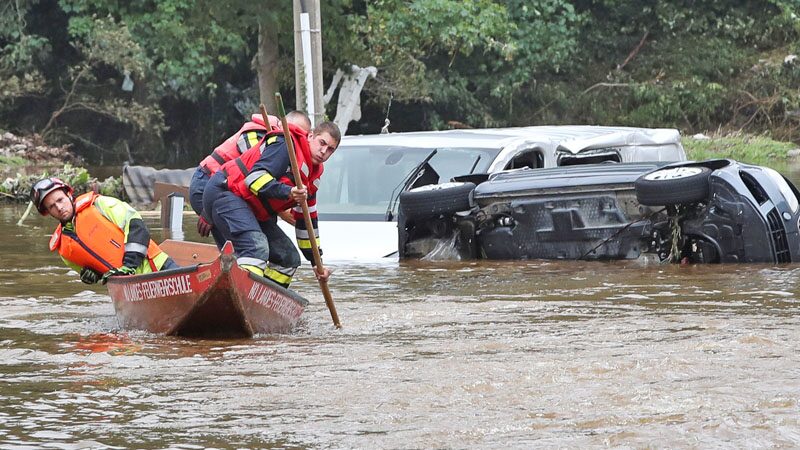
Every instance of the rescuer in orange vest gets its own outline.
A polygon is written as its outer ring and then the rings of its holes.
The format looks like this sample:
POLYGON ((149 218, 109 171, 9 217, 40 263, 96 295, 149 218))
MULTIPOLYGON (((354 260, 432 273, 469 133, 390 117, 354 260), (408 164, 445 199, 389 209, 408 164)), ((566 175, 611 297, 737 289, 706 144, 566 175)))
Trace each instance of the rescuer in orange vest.
MULTIPOLYGON (((316 201, 316 193, 323 170, 323 164, 333 154, 342 136, 338 128, 333 122, 322 122, 310 134, 293 124, 288 124, 293 141, 304 188, 298 189, 291 171, 287 146, 282 132, 268 132, 260 146, 250 148, 241 156, 224 164, 208 183, 203 198, 204 211, 208 214, 224 239, 217 241, 219 247, 228 239, 232 242, 239 266, 287 287, 300 263, 300 258, 292 242, 278 227, 276 219, 277 213, 287 208, 292 208, 297 243, 306 259, 313 262, 310 239, 318 239, 316 201), (308 202, 314 236, 309 236, 299 203, 306 198, 308 202)), ((316 276, 326 281, 331 272, 326 269, 323 273, 314 271, 316 276)))
POLYGON ((30 199, 42 216, 50 215, 60 222, 50 240, 50 251, 57 251, 67 266, 79 272, 81 281, 88 284, 106 281, 111 276, 149 273, 178 267, 176 263, 150 239, 150 233, 138 212, 126 203, 114 198, 90 192, 73 199, 73 188, 58 178, 50 177, 39 181, 31 188, 30 199))
MULTIPOLYGON (((257 146, 269 130, 281 130, 279 119, 274 116, 268 116, 268 126, 261 114, 253 114, 250 121, 246 122, 236 133, 228 138, 213 150, 211 154, 201 161, 192 177, 189 187, 189 203, 198 216, 197 229, 201 236, 206 237, 211 233, 216 241, 222 239, 211 225, 211 219, 203 214, 203 208, 202 199, 205 188, 211 176, 217 172, 224 163, 238 157, 251 147, 257 146)), ((308 132, 311 126, 310 120, 305 113, 298 111, 292 111, 286 115, 287 123, 292 123, 303 128, 308 132)), ((291 220, 289 215, 281 215, 285 219, 291 220)))

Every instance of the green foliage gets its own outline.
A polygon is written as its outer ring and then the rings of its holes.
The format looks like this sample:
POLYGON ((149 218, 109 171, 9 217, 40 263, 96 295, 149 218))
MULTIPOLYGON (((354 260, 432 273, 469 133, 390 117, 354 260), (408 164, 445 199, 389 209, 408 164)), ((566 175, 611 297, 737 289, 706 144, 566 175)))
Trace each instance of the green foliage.
POLYGON ((23 166, 27 164, 27 160, 21 157, 17 156, 8 156, 0 155, 0 167, 6 166, 15 167, 23 166))
POLYGON ((102 181, 98 183, 98 189, 99 193, 103 195, 115 197, 121 199, 126 199, 126 196, 123 183, 122 181, 122 177, 109 177, 102 181))
POLYGON ((367 86, 367 90, 382 96, 390 93, 399 101, 420 102, 433 105, 431 125, 441 126, 439 110, 446 112, 450 119, 465 121, 474 126, 491 125, 501 123, 495 117, 504 112, 511 114, 512 99, 524 87, 536 82, 537 74, 558 73, 569 64, 576 50, 577 28, 583 19, 568 2, 560 0, 544 0, 533 2, 518 0, 493 1, 487 0, 458 1, 454 0, 382 0, 369 3, 365 15, 354 18, 349 24, 360 38, 369 60, 360 64, 376 64, 379 69, 378 88, 367 86), (397 14, 407 8, 409 14, 397 14))
POLYGON ((46 140, 60 142, 76 142, 98 146, 81 136, 73 136, 67 128, 59 125, 65 115, 96 116, 95 120, 106 120, 110 125, 130 126, 129 133, 120 132, 119 139, 139 133, 150 133, 158 135, 164 130, 162 111, 157 107, 152 107, 127 96, 119 87, 124 76, 143 77, 149 62, 140 46, 134 42, 126 25, 118 23, 112 16, 102 17, 76 17, 71 20, 68 28, 74 48, 80 52, 81 59, 67 70, 66 79, 70 89, 60 95, 61 106, 53 112, 47 124, 41 131, 46 140))
POLYGON ((35 68, 35 63, 48 53, 49 49, 46 39, 31 33, 27 30, 25 16, 30 8, 38 2, 21 0, 14 2, 9 1, 0 7, 0 43, 4 43, 0 59, 0 68, 7 70, 11 69, 28 70, 35 68))
POLYGON ((14 2, 6 2, 0 6, 0 109, 8 109, 16 98, 33 94, 41 91, 45 83, 44 77, 38 68, 39 64, 46 59, 51 50, 48 41, 44 38, 30 33, 26 28, 25 16, 29 8, 38 2, 35 0, 21 0, 14 2))
POLYGON ((73 187, 76 195, 94 190, 102 194, 116 197, 125 200, 125 193, 121 177, 110 177, 103 181, 99 181, 91 176, 85 168, 75 167, 67 164, 61 167, 49 169, 35 174, 25 175, 19 174, 15 177, 6 178, 0 185, 1 199, 22 202, 28 202, 31 187, 38 181, 47 177, 58 177, 73 187))
POLYGON ((571 3, 559 0, 541 0, 534 2, 522 0, 507 0, 503 2, 508 12, 508 16, 512 23, 509 41, 510 51, 505 59, 494 59, 486 62, 494 66, 501 79, 491 77, 485 81, 496 85, 491 94, 497 98, 505 98, 509 95, 514 95, 519 87, 528 84, 540 74, 559 73, 564 70, 580 67, 572 57, 577 53, 579 45, 577 40, 579 31, 586 20, 586 14, 576 12, 571 3))
MULTIPOLYGON (((445 128, 452 122, 481 126, 575 123, 679 127, 687 131, 719 128, 760 132, 768 129, 776 138, 800 140, 800 68, 788 55, 800 53, 800 8, 796 0, 680 0, 676 1, 590 0, 329 0, 321 2, 325 80, 339 67, 376 65, 379 71, 363 90, 364 122, 382 126, 383 116, 375 117, 376 105, 383 114, 390 96, 408 116, 406 128, 445 128)), ((271 30, 278 57, 278 83, 288 98, 294 85, 293 54, 294 40, 291 2, 272 0, 256 4, 242 0, 166 0, 133 2, 125 0, 57 0, 58 9, 37 0, 16 0, 0 4, 0 120, 18 130, 17 112, 50 110, 51 117, 34 117, 28 129, 45 130, 50 141, 74 143, 84 155, 120 160, 132 156, 139 162, 165 161, 164 149, 176 154, 204 153, 232 131, 236 117, 234 103, 253 87, 256 74, 252 63, 258 49, 259 30, 271 30), (133 93, 119 89, 127 73, 134 83, 133 93)))
MULTIPOLYGON (((362 57, 370 58, 358 63, 376 65, 390 77, 398 77, 397 87, 406 89, 391 89, 400 100, 428 100, 432 92, 423 80, 431 74, 426 72, 429 67, 446 69, 452 66, 457 58, 471 56, 477 49, 488 52, 504 52, 506 48, 500 43, 508 37, 509 28, 504 9, 488 0, 472 0, 463 2, 456 0, 424 0, 409 2, 402 0, 380 0, 367 5, 367 15, 355 18, 351 23, 356 33, 364 39, 363 47, 370 52, 362 57), (402 8, 408 8, 411 14, 396 14, 402 8), (415 90, 412 80, 420 82, 415 90)), ((391 86, 395 82, 390 78, 385 82, 391 86)))
POLYGON ((121 73, 128 73, 134 77, 144 77, 146 69, 151 63, 144 53, 142 47, 134 41, 128 27, 123 23, 118 23, 112 16, 100 17, 94 16, 90 17, 83 16, 70 18, 68 29, 69 34, 74 40, 72 45, 82 53, 86 64, 90 65, 102 63, 111 66, 121 73))
POLYGON ((792 38, 791 25, 791 0, 760 0, 744 2, 739 0, 688 0, 651 2, 645 3, 633 0, 595 0, 590 2, 579 2, 579 9, 590 13, 592 28, 586 31, 602 38, 630 35, 640 37, 644 32, 648 32, 656 39, 680 38, 684 36, 699 37, 703 36, 723 39, 740 46, 753 46, 771 48, 776 44, 792 38))
POLYGON ((494 39, 508 34, 506 15, 504 9, 488 0, 459 1, 455 0, 432 0, 409 2, 394 0, 381 0, 369 6, 370 28, 367 32, 376 32, 372 42, 373 47, 384 51, 377 55, 377 63, 382 64, 383 55, 389 56, 394 51, 406 53, 417 59, 426 59, 432 55, 443 54, 451 57, 468 56, 477 48, 502 50, 502 44, 494 39), (409 14, 401 15, 395 13, 404 6, 408 7, 409 14))
POLYGON ((480 103, 479 99, 470 94, 466 79, 458 77, 453 79, 435 78, 432 83, 434 95, 433 99, 437 104, 438 108, 452 114, 448 117, 444 117, 434 110, 430 113, 429 126, 434 129, 445 129, 449 127, 448 122, 455 116, 471 124, 477 123, 492 126, 496 124, 487 110, 486 105, 480 103))
MULTIPOLYGON (((194 98, 211 93, 217 88, 212 76, 220 66, 230 65, 245 54, 252 31, 257 28, 259 15, 253 11, 253 5, 242 1, 219 2, 210 0, 161 0, 157 2, 132 2, 125 0, 58 0, 64 11, 72 16, 70 26, 72 30, 89 30, 93 27, 91 17, 109 15, 128 26, 133 41, 143 48, 149 63, 146 77, 154 82, 149 87, 155 95, 176 95, 188 98, 194 98)), ((265 12, 271 10, 264 5, 265 12)))
POLYGON ((744 73, 739 79, 729 101, 729 106, 732 118, 730 122, 734 127, 762 130, 771 130, 775 136, 784 139, 798 139, 796 132, 800 124, 800 59, 783 60, 784 52, 780 52, 771 59, 764 59, 744 73))
POLYGON ((633 86, 628 112, 620 117, 622 122, 629 125, 646 126, 650 123, 668 124, 672 126, 681 126, 692 128, 699 124, 709 123, 711 117, 715 115, 723 102, 723 86, 713 82, 705 82, 697 77, 686 81, 681 80, 662 84, 642 84, 633 86))
POLYGON ((724 126, 735 129, 746 127, 755 131, 770 130, 782 138, 799 137, 794 133, 800 124, 791 111, 798 111, 797 86, 793 73, 793 64, 781 62, 788 53, 797 52, 798 26, 797 5, 791 6, 786 2, 769 0, 743 3, 738 1, 660 2, 645 4, 628 0, 601 0, 576 3, 576 11, 585 18, 579 41, 582 45, 576 58, 582 67, 571 67, 557 76, 540 75, 539 81, 548 87, 536 86, 528 91, 523 87, 514 102, 528 118, 528 123, 583 123, 678 127, 690 131, 724 126), (772 62, 763 62, 766 53, 772 62))

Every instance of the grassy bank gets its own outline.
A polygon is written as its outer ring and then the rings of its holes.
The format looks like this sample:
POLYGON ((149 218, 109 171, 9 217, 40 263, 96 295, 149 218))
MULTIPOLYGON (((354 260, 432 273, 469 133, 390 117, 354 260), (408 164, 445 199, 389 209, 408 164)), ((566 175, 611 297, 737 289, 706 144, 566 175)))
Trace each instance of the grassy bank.
POLYGON ((716 158, 730 158, 742 162, 772 167, 778 169, 787 165, 795 158, 792 151, 800 148, 796 143, 777 141, 762 135, 749 135, 741 133, 722 134, 711 134, 701 138, 686 136, 682 137, 682 143, 690 160, 700 160, 716 158))
POLYGON ((0 155, 0 169, 7 168, 5 169, 25 166, 29 162, 22 157, 14 156, 8 156, 0 155))

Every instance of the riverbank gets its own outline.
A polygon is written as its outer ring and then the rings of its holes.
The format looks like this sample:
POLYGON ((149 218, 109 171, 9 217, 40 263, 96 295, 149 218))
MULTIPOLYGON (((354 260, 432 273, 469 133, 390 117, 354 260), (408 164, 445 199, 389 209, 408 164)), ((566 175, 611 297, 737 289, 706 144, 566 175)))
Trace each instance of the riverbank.
POLYGON ((0 136, 0 195, 0 201, 25 203, 29 201, 29 194, 31 186, 40 179, 50 176, 58 177, 71 185, 79 193, 95 190, 103 194, 121 198, 125 196, 121 177, 109 177, 101 181, 91 176, 85 168, 85 160, 71 152, 68 146, 51 146, 44 143, 38 135, 28 136, 19 136, 4 131, 0 136))
MULTIPOLYGON (((0 201, 27 202, 30 188, 37 180, 47 176, 56 176, 71 184, 78 194, 93 189, 104 194, 127 199, 121 177, 108 177, 101 181, 94 177, 87 171, 85 161, 79 156, 71 152, 68 146, 56 147, 45 145, 38 136, 22 137, 7 132, 0 134, 0 188, 0 201)), ((800 162, 800 146, 791 142, 782 142, 763 135, 750 135, 743 133, 723 133, 715 132, 682 137, 682 142, 687 154, 687 158, 693 160, 702 160, 716 158, 730 158, 747 163, 768 166, 780 171, 788 170, 795 160, 800 162)))
POLYGON ((44 143, 40 136, 36 135, 28 136, 19 136, 9 132, 1 132, 0 137, 0 169, 21 168, 28 166, 41 166, 70 164, 77 165, 83 165, 83 158, 71 152, 69 146, 51 146, 44 143))
POLYGON ((701 160, 719 158, 729 158, 745 163, 768 166, 779 171, 787 166, 800 157, 800 145, 790 142, 782 142, 763 135, 751 135, 739 132, 729 133, 716 133, 698 134, 691 136, 684 136, 681 141, 687 154, 687 158, 693 160, 701 160))

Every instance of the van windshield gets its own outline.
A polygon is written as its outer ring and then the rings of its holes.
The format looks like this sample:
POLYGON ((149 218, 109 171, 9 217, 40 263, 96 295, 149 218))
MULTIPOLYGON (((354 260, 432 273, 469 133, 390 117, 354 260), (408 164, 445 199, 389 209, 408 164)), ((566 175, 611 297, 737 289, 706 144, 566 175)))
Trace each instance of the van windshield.
MULTIPOLYGON (((411 171, 415 169, 433 150, 432 148, 420 148, 393 146, 346 146, 342 145, 326 163, 317 197, 317 202, 320 219, 337 220, 383 220, 393 193, 396 187, 395 195, 399 194, 399 185, 411 171)), ((486 148, 450 148, 437 148, 437 154, 428 162, 440 176, 440 182, 445 182, 456 176, 468 174, 472 169, 474 173, 485 172, 498 153, 500 149, 486 148)))

